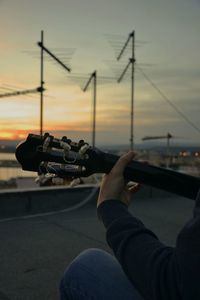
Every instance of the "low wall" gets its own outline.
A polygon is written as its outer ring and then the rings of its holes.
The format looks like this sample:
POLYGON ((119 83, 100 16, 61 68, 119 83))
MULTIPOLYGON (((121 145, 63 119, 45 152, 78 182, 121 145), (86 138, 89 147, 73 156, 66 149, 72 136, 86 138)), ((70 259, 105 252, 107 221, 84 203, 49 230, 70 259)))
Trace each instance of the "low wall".
MULTIPOLYGON (((92 205, 96 203, 96 201, 98 194, 98 186, 92 185, 84 185, 72 188, 66 187, 45 187, 30 189, 20 189, 6 190, 0 191, 0 218, 4 218, 21 216, 31 214, 35 214, 48 212, 60 210, 64 209, 69 208, 77 204, 78 205, 81 201, 88 199, 88 205, 92 205)), ((166 192, 149 187, 144 187, 133 197, 138 198, 144 198, 148 199, 155 197, 168 197, 172 195, 166 192)))

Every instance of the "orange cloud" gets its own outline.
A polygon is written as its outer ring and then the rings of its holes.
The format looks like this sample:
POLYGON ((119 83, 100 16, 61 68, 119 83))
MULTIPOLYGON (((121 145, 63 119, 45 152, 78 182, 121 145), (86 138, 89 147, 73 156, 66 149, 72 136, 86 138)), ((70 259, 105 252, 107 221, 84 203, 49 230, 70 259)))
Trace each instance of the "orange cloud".
MULTIPOLYGON (((29 133, 38 134, 40 133, 39 127, 39 125, 37 130, 36 127, 21 129, 14 129, 8 128, 8 127, 3 130, 0 130, 0 139, 13 140, 21 140, 26 138, 29 133)), ((83 124, 59 125, 55 126, 55 124, 53 125, 45 126, 43 129, 44 132, 48 132, 54 134, 54 132, 60 132, 62 136, 65 132, 66 134, 69 132, 78 132, 76 133, 85 132, 91 132, 91 127, 88 126, 83 124)))
POLYGON ((17 140, 26 138, 27 134, 26 132, 22 133, 14 132, 4 131, 6 132, 0 132, 0 140, 17 140))

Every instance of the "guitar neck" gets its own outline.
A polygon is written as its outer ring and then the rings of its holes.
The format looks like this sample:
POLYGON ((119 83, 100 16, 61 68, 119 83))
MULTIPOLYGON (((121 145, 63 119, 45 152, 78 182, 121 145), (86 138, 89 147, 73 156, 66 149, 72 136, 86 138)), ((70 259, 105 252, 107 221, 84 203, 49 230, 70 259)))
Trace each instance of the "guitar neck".
MULTIPOLYGON (((137 182, 173 193, 191 199, 195 199, 200 188, 200 178, 195 177, 177 172, 167 169, 161 168, 136 161, 132 161, 125 170, 124 175, 126 179, 137 182)), ((38 171, 40 164, 42 161, 66 164, 66 161, 60 148, 59 140, 56 139, 51 142, 54 148, 58 148, 60 149, 49 150, 46 152, 40 151, 39 148, 44 142, 41 137, 30 134, 25 142, 21 143, 16 150, 16 157, 22 166, 22 169, 32 171, 38 171)), ((86 171, 82 176, 87 176, 96 173, 108 173, 112 168, 119 158, 119 156, 103 152, 97 149, 91 149, 89 155, 89 159, 79 161, 81 165, 86 167, 86 171)), ((69 169, 64 170, 56 165, 52 170, 52 174, 56 171, 57 175, 61 174, 63 177, 69 175, 69 169)), ((72 144, 72 150, 78 152, 77 144, 72 144)))
MULTIPOLYGON (((200 189, 200 178, 181 173, 168 169, 166 169, 150 165, 140 162, 136 161, 132 161, 125 170, 124 176, 127 180, 131 180, 137 182, 160 189, 188 198, 195 200, 199 189, 200 189)), ((119 157, 115 155, 104 153, 104 170, 106 173, 109 172, 118 159, 119 157)))

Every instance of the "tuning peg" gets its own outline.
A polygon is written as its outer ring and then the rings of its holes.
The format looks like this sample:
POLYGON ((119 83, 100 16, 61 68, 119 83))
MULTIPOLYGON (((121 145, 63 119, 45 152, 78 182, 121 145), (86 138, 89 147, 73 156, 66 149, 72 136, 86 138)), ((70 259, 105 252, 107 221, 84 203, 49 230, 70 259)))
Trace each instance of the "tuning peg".
POLYGON ((79 152, 79 154, 81 159, 88 159, 89 157, 87 153, 86 153, 89 148, 90 148, 89 144, 85 143, 80 147, 79 152))
POLYGON ((83 140, 79 140, 78 145, 80 147, 82 147, 85 143, 86 142, 82 139, 83 140))
POLYGON ((43 139, 45 140, 46 138, 50 136, 50 134, 48 133, 44 133, 43 139))
POLYGON ((60 139, 65 142, 67 141, 67 136, 64 136, 60 139))
POLYGON ((61 141, 62 141, 69 144, 70 145, 72 141, 70 140, 72 139, 68 139, 67 136, 63 136, 61 139, 61 141))
POLYGON ((51 149, 53 140, 54 138, 52 135, 46 134, 44 136, 42 148, 43 150, 43 152, 47 152, 51 149))

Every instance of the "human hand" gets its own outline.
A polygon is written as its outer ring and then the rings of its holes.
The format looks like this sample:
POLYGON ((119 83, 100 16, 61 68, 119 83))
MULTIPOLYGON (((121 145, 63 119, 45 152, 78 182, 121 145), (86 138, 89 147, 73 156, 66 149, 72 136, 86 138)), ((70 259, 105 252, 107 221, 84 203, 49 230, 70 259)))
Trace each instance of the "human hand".
POLYGON ((129 152, 120 157, 119 159, 112 169, 109 174, 104 175, 101 185, 98 199, 97 203, 97 207, 103 202, 109 199, 115 199, 121 201, 127 205, 131 204, 130 203, 130 194, 135 192, 139 190, 140 186, 139 184, 135 183, 129 186, 128 187, 126 183, 123 174, 125 167, 131 162, 135 155, 133 151, 129 151, 129 152))

